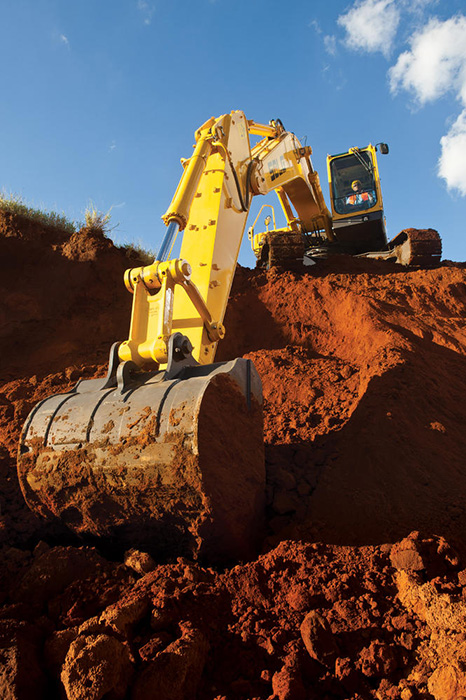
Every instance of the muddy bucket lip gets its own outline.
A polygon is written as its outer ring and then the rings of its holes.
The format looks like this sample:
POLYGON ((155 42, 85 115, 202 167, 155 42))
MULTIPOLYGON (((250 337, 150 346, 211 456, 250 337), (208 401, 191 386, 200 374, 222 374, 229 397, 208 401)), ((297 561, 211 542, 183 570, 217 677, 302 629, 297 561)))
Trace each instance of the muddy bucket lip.
MULTIPOLYGON (((170 404, 170 396, 176 388, 178 394, 182 386, 186 387, 186 398, 193 406, 194 415, 197 415, 193 396, 201 397, 213 377, 219 374, 227 374, 235 381, 245 397, 249 409, 253 400, 262 406, 263 398, 261 381, 252 361, 246 358, 237 358, 230 361, 192 367, 184 367, 176 378, 166 379, 165 371, 151 372, 126 373, 125 384, 119 386, 105 378, 78 381, 71 391, 46 397, 33 408, 26 419, 19 442, 18 458, 29 451, 31 446, 48 446, 58 450, 58 445, 83 446, 89 443, 102 440, 102 436, 95 437, 99 426, 98 418, 99 410, 108 406, 113 402, 129 412, 129 408, 137 395, 146 389, 156 393, 157 415, 156 422, 160 427, 165 406, 170 404), (64 439, 64 433, 69 431, 65 423, 69 407, 80 405, 80 413, 69 430, 75 437, 70 440, 64 439), (60 437, 55 432, 58 423, 63 423, 63 430, 58 430, 60 437), (75 431, 78 424, 82 430, 75 431)), ((125 436, 126 430, 114 435, 111 430, 106 430, 103 438, 105 442, 117 443, 125 436)), ((149 398, 141 408, 152 408, 153 403, 149 398)))

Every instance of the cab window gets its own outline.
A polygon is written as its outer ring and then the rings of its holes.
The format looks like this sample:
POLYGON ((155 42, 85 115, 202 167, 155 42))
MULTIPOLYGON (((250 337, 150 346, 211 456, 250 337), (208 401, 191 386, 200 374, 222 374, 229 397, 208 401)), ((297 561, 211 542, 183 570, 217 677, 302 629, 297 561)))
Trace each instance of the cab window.
POLYGON ((373 207, 377 201, 377 196, 370 153, 366 151, 360 151, 359 155, 364 162, 364 166, 356 155, 351 154, 331 160, 332 194, 335 211, 340 214, 344 214, 373 207), (362 193, 358 198, 352 188, 352 184, 355 180, 360 180, 362 193))

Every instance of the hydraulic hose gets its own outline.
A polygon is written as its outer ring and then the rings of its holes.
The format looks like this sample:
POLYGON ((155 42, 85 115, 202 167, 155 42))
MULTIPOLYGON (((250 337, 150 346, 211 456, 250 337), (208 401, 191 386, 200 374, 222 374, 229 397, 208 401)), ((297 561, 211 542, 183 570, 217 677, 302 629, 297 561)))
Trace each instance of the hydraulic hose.
POLYGON ((255 160, 251 160, 248 165, 247 169, 246 178, 246 201, 244 201, 238 177, 236 171, 231 163, 231 167, 233 174, 243 213, 249 211, 250 197, 250 185, 251 175, 252 169, 255 163, 255 160))

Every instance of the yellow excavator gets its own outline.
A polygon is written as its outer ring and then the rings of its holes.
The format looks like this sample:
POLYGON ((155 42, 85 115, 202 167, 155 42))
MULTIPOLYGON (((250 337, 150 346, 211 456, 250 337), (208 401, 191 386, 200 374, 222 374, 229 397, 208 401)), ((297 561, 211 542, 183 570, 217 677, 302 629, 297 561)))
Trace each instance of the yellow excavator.
POLYGON ((107 377, 79 381, 72 391, 46 398, 31 411, 23 428, 18 455, 18 476, 26 502, 40 517, 57 518, 78 535, 143 548, 164 556, 188 556, 211 562, 254 556, 264 525, 265 478, 261 381, 251 361, 243 358, 215 364, 216 349, 225 332, 223 321, 252 197, 275 191, 286 215, 287 227, 273 231, 269 248, 282 260, 293 257, 303 245, 303 233, 332 241, 337 237, 310 159, 311 149, 303 145, 277 120, 265 125, 248 120, 240 110, 210 119, 196 131, 193 156, 182 161, 183 173, 172 201, 163 218, 167 230, 154 263, 125 271, 125 285, 133 297, 129 337, 111 348, 107 377), (178 232, 183 232, 179 257, 171 257, 178 232))
MULTIPOLYGON (((331 212, 326 208, 316 172, 313 176, 319 192, 318 200, 321 208, 321 217, 315 217, 311 224, 292 217, 284 207, 287 226, 283 229, 269 228, 271 217, 266 218, 267 231, 255 234, 254 229, 258 216, 249 231, 249 236, 259 267, 269 267, 275 265, 289 267, 293 262, 299 266, 303 263, 310 264, 328 256, 342 254, 393 261, 406 266, 427 267, 439 263, 441 256, 441 240, 437 232, 431 229, 407 229, 402 231, 390 241, 387 240, 382 193, 376 153, 379 146, 381 154, 388 154, 388 144, 380 143, 362 148, 352 147, 347 152, 327 156, 327 164, 331 206, 331 212)), ((272 208, 272 216, 275 221, 275 215, 272 208)))

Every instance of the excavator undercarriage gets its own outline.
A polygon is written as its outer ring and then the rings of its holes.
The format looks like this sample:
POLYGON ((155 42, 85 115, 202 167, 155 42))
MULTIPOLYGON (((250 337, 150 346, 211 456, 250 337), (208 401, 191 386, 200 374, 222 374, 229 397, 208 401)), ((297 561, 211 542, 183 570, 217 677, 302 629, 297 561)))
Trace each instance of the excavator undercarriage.
POLYGON ((438 232, 432 229, 407 229, 402 231, 380 250, 358 252, 349 244, 344 244, 337 240, 329 241, 321 236, 310 236, 294 232, 290 233, 285 231, 269 231, 265 242, 262 247, 258 266, 268 269, 272 267, 278 267, 284 269, 302 269, 302 265, 311 265, 319 260, 324 259, 337 255, 346 255, 390 261, 412 268, 428 268, 436 265, 441 261, 442 243, 438 232))
MULTIPOLYGON (((338 241, 330 242, 323 240, 313 241, 311 246, 305 248, 304 258, 313 261, 327 258, 332 255, 339 255, 344 254, 353 256, 383 260, 395 262, 404 266, 428 268, 434 266, 440 262, 442 249, 441 239, 437 231, 430 229, 407 229, 402 231, 387 244, 382 250, 366 251, 362 253, 357 252, 348 244, 343 244, 338 241)), ((273 252, 274 264, 283 266, 287 265, 287 259, 280 260, 280 251, 278 247, 273 252)), ((294 248, 298 253, 298 246, 294 248)))

